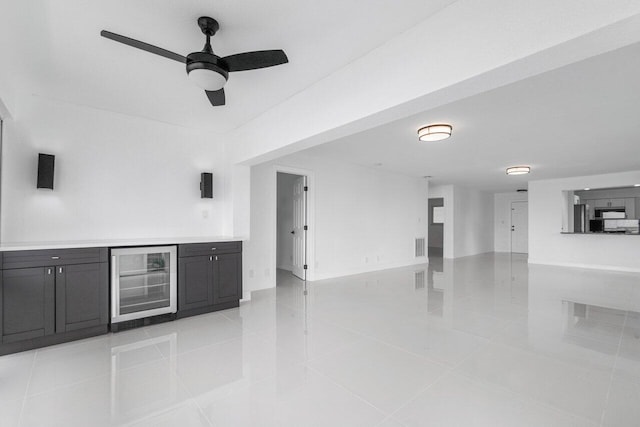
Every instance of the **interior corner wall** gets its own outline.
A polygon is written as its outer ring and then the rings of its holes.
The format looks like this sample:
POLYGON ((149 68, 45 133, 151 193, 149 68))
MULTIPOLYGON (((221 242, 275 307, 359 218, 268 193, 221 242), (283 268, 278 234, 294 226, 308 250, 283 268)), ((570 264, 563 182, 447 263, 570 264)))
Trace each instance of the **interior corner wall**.
POLYGON ((456 258, 474 255, 482 253, 491 252, 494 250, 494 204, 493 195, 485 192, 459 186, 454 186, 454 225, 455 229, 454 233, 455 237, 454 244, 454 257, 456 258))
POLYGON ((529 264, 543 264, 640 272, 640 237, 636 235, 587 234, 562 234, 562 210, 565 202, 561 191, 589 188, 603 188, 627 186, 640 183, 640 170, 619 173, 534 181, 529 182, 529 264))
POLYGON ((314 236, 308 252, 313 254, 307 273, 309 280, 317 280, 389 268, 426 263, 426 257, 415 258, 415 237, 426 237, 427 194, 425 180, 320 158, 296 154, 251 167, 251 237, 246 243, 243 269, 245 290, 249 292, 275 286, 276 192, 276 171, 278 167, 307 170, 313 172, 313 180, 310 184, 308 196, 315 209, 309 225, 314 236))
POLYGON ((1 214, 2 244, 116 239, 215 236, 223 234, 225 213, 230 207, 225 189, 225 162, 223 146, 209 136, 184 128, 135 117, 50 100, 25 94, 16 106, 12 119, 5 122, 5 137, 3 142, 1 192, 3 210, 1 214), (36 189, 38 153, 55 154, 54 190, 36 189), (213 171, 214 199, 201 199, 199 187, 200 175, 203 171, 213 171))
POLYGON ((509 192, 505 193, 496 193, 494 196, 494 252, 511 252, 511 203, 518 201, 528 201, 528 196, 526 192, 509 192))

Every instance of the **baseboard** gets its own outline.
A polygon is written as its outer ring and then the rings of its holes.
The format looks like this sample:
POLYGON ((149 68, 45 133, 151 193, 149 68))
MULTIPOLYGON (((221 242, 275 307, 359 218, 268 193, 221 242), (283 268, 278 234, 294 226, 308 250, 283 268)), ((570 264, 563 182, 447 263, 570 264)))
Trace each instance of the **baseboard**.
POLYGON ((536 260, 532 260, 531 257, 528 261, 529 264, 545 265, 574 268, 592 269, 597 270, 615 271, 636 273, 640 272, 640 268, 636 268, 619 266, 604 265, 590 264, 574 263, 552 262, 548 262, 536 260))
POLYGON ((78 340, 100 335, 108 334, 108 325, 101 325, 64 333, 60 333, 16 342, 1 344, 0 347, 0 355, 4 355, 59 344, 78 340))
POLYGON ((397 268, 408 267, 428 264, 428 257, 421 257, 408 262, 402 262, 387 264, 380 264, 366 268, 362 268, 343 270, 336 273, 328 274, 316 274, 310 281, 324 280, 338 277, 349 276, 397 268))
POLYGON ((197 308, 188 310, 179 310, 177 313, 177 317, 178 319, 217 311, 238 307, 239 305, 239 301, 235 301, 197 308))

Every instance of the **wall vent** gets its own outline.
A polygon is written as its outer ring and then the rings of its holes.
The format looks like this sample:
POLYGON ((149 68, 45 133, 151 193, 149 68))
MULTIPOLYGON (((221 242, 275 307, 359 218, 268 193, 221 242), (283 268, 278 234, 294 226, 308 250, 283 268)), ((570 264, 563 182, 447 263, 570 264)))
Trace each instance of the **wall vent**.
POLYGON ((415 274, 414 278, 415 288, 416 290, 425 288, 425 270, 420 270, 422 271, 416 271, 415 274))
POLYGON ((416 238, 415 241, 415 257, 424 257, 425 255, 425 239, 426 238, 422 237, 420 238, 416 238))

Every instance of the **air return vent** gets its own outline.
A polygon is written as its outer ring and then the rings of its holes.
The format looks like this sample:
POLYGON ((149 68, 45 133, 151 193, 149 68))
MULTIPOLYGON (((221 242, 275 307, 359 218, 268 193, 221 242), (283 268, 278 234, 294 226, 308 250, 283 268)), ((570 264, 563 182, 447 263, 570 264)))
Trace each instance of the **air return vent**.
POLYGON ((425 255, 425 238, 421 237, 422 238, 416 238, 415 241, 415 257, 424 257, 425 255))

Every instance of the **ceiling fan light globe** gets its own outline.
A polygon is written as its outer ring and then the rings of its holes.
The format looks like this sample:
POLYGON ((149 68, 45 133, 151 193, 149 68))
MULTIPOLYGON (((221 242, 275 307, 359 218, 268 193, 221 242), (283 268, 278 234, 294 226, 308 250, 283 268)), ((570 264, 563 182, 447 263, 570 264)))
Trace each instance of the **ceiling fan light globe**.
POLYGON ((225 76, 221 74, 216 71, 204 68, 200 68, 198 69, 193 69, 189 71, 188 76, 190 80, 203 89, 209 91, 215 91, 219 90, 223 88, 227 80, 225 76))

